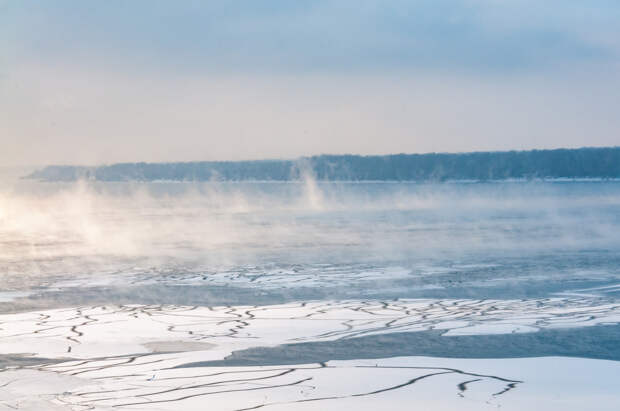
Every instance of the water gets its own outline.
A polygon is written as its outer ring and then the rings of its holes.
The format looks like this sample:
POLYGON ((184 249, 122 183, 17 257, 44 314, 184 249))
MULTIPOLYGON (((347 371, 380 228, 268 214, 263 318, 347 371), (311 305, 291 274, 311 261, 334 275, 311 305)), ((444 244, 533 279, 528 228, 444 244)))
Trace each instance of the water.
POLYGON ((582 410, 604 403, 609 411, 620 406, 617 392, 620 322, 620 181, 410 184, 406 183, 320 183, 309 178, 298 183, 103 183, 47 184, 6 178, 0 191, 0 377, 2 404, 19 409, 143 409, 213 409, 235 410, 271 407, 278 409, 498 409, 582 410))
POLYGON ((0 276, 3 285, 0 305, 5 310, 50 307, 89 303, 112 303, 271 304, 303 300, 374 298, 535 298, 562 295, 588 295, 616 299, 620 289, 620 181, 507 182, 425 184, 403 183, 322 183, 310 179, 297 183, 40 183, 7 178, 0 193, 0 276))

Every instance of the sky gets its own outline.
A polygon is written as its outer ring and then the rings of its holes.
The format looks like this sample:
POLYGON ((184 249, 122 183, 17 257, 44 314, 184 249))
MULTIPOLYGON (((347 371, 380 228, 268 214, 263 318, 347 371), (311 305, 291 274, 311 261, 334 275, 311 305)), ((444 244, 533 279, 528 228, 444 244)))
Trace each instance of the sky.
POLYGON ((94 164, 141 161, 177 161, 288 158, 325 153, 375 154, 474 151, 620 145, 620 3, 616 0, 331 0, 161 1, 157 0, 55 1, 0 0, 0 166, 59 164, 94 164))

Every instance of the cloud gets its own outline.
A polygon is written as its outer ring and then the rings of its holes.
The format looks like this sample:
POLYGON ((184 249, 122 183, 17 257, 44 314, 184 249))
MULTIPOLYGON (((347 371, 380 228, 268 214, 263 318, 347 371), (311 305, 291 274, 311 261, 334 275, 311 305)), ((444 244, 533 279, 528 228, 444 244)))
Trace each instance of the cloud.
POLYGON ((362 72, 388 70, 498 71, 545 68, 578 61, 610 61, 618 58, 618 45, 607 39, 620 34, 616 23, 620 17, 620 6, 604 1, 581 2, 572 0, 543 2, 478 0, 422 1, 376 1, 360 0, 322 1, 298 1, 172 2, 152 0, 124 2, 97 2, 63 1, 44 3, 18 2, 5 5, 3 46, 26 59, 73 61, 77 64, 90 63, 135 66, 140 68, 239 73, 289 71, 302 72, 362 72))
POLYGON ((75 1, 36 2, 0 0, 0 160, 3 164, 96 163, 120 161, 168 161, 289 157, 325 153, 374 153, 519 149, 617 144, 619 87, 620 7, 615 1, 532 0, 312 1, 120 1, 91 2, 75 1))

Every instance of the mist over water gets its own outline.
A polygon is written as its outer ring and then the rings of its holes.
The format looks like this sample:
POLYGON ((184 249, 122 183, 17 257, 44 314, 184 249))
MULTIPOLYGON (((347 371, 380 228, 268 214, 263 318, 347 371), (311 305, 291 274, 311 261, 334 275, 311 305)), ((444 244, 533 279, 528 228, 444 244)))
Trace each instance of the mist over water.
POLYGON ((0 192, 0 272, 4 290, 21 291, 77 282, 83 287, 128 281, 139 283, 195 283, 268 290, 301 287, 308 291, 333 288, 341 293, 383 293, 392 297, 418 296, 440 289, 455 293, 480 287, 492 296, 494 287, 511 287, 514 294, 537 281, 547 285, 537 289, 540 294, 591 285, 612 284, 620 277, 620 182, 523 182, 422 184, 400 183, 324 183, 307 176, 304 181, 285 183, 92 183, 40 183, 6 179, 0 192))
POLYGON ((185 400, 206 395, 217 409, 251 409, 267 404, 304 404, 316 401, 343 401, 337 407, 347 409, 350 399, 403 392, 393 404, 437 404, 437 398, 446 398, 453 408, 508 405, 521 409, 521 397, 545 410, 567 409, 553 399, 595 390, 596 402, 603 383, 612 405, 617 403, 613 383, 617 371, 620 300, 620 181, 555 181, 421 184, 405 183, 330 183, 318 181, 307 172, 301 181, 282 183, 253 182, 237 183, 104 182, 46 183, 6 178, 0 191, 0 308, 3 351, 0 361, 4 387, 24 386, 16 372, 34 372, 41 383, 54 371, 87 385, 80 391, 60 381, 54 397, 85 407, 109 406, 123 408, 135 406, 193 409, 185 400), (418 399, 432 381, 436 388, 428 401, 418 399), (482 382, 482 378, 499 382, 499 388, 482 382), (409 387, 423 378, 423 388, 409 387), (281 401, 278 390, 290 388, 281 401), (257 386, 265 392, 253 398, 257 386), (596 370, 605 363, 606 374, 596 370))

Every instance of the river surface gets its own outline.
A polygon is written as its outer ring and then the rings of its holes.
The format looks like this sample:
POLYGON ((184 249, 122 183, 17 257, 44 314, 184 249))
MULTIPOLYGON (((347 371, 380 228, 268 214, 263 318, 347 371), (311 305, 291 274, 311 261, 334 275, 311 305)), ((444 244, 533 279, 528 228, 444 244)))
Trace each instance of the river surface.
POLYGON ((620 372, 620 181, 457 182, 437 184, 395 183, 324 183, 309 178, 302 182, 210 183, 133 182, 119 183, 42 183, 5 177, 0 188, 0 381, 9 388, 0 388, 0 406, 25 409, 203 409, 206 397, 218 409, 406 409, 412 404, 430 409, 511 409, 578 410, 604 398, 610 410, 620 405, 616 385, 620 372), (32 384, 33 380, 40 394, 30 396, 32 384))
POLYGON ((15 295, 26 307, 28 299, 39 306, 62 291, 65 305, 72 301, 71 287, 105 288, 105 296, 92 296, 97 299, 124 300, 128 284, 136 288, 130 295, 134 302, 152 302, 153 295, 163 303, 191 302, 197 304, 279 303, 298 299, 375 297, 382 298, 434 297, 501 298, 546 297, 562 293, 596 294, 615 299, 620 276, 620 182, 528 182, 423 184, 401 183, 318 183, 311 180, 301 183, 95 183, 61 184, 17 182, 0 191, 0 272, 3 282, 0 304, 15 295), (205 285, 209 291, 223 287, 234 292, 200 294, 192 291, 205 285), (188 292, 177 297, 178 287, 189 287, 188 292), (35 292, 26 298, 24 292, 35 292))

